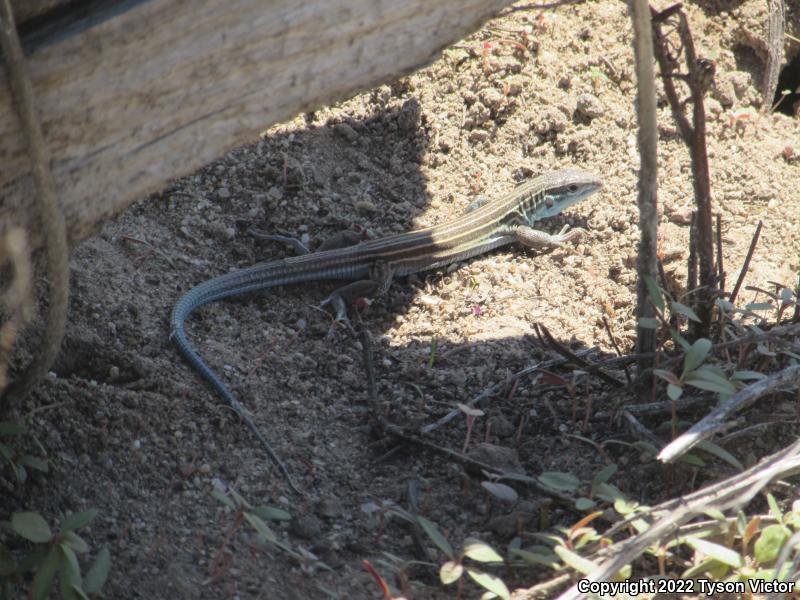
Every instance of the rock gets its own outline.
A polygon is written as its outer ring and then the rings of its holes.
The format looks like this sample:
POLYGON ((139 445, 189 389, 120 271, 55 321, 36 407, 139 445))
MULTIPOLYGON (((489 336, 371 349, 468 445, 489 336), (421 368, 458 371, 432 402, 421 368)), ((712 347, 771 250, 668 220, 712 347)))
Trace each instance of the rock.
POLYGON ((502 538, 511 538, 528 525, 538 513, 540 506, 532 502, 527 501, 523 501, 514 510, 507 514, 496 517, 490 520, 487 528, 502 538))
POLYGON ((322 516, 326 518, 333 519, 340 517, 344 511, 343 506, 340 500, 336 498, 327 498, 320 501, 317 507, 317 512, 322 516))
POLYGON ((539 119, 532 124, 533 131, 540 135, 545 135, 551 131, 556 133, 564 131, 568 123, 567 116, 555 106, 549 106, 542 109, 539 115, 539 119))
POLYGON ((507 438, 513 436, 516 430, 513 424, 508 419, 501 415, 497 415, 489 418, 489 423, 490 431, 500 438, 507 438))
POLYGON ((501 472, 525 473, 520 461, 516 450, 510 448, 488 443, 478 443, 468 453, 469 457, 485 464, 501 472))
POLYGON ((579 96, 577 100, 576 112, 581 115, 589 119, 599 118, 605 114, 605 108, 599 99, 595 96, 588 93, 584 93, 579 96))
POLYGON ((320 537, 322 529, 321 523, 319 519, 313 515, 306 514, 294 519, 290 523, 290 528, 291 532, 301 538, 308 540, 316 540, 320 537))
POLYGON ((349 124, 345 123, 341 123, 334 126, 333 130, 335 134, 340 136, 345 139, 349 142, 355 142, 358 138, 358 134, 349 124))

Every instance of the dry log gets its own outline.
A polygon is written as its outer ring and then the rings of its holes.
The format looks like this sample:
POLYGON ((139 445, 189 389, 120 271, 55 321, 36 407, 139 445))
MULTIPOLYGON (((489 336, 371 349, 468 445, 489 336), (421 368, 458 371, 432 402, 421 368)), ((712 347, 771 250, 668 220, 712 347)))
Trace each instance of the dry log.
MULTIPOLYGON (((56 190, 65 212, 72 245, 91 234, 102 221, 120 212, 133 201, 164 186, 167 181, 197 169, 237 145, 250 141, 268 126, 407 73, 435 59, 441 49, 476 29, 510 0, 309 0, 301 3, 294 0, 150 0, 146 2, 116 0, 97 3, 111 11, 108 18, 92 14, 84 24, 27 39, 28 63, 45 138, 51 155, 56 190)), ((0 232, 15 224, 27 228, 33 246, 40 243, 28 209, 33 188, 26 148, 7 85, 0 85, 0 232)), ((1 67, 0 82, 7 81, 5 67, 1 67)))

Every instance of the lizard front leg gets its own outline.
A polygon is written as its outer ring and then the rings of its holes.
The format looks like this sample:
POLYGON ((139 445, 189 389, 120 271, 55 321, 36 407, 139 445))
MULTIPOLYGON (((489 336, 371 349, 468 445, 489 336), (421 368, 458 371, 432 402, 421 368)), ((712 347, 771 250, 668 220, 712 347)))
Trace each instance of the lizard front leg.
POLYGON ((586 230, 578 228, 568 231, 570 225, 565 225, 558 234, 552 234, 526 226, 520 226, 515 229, 515 236, 517 241, 527 247, 542 248, 549 248, 558 247, 571 240, 576 239, 586 233, 586 230))

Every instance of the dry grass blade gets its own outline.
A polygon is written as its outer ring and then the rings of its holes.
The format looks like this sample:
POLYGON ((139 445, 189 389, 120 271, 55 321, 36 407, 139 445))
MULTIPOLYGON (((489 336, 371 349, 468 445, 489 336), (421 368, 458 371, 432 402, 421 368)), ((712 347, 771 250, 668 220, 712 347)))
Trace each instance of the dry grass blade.
POLYGON ((749 268, 749 266, 763 226, 763 222, 759 221, 758 225, 754 234, 744 262, 738 278, 730 297, 729 302, 733 304, 743 284, 744 279, 749 268))

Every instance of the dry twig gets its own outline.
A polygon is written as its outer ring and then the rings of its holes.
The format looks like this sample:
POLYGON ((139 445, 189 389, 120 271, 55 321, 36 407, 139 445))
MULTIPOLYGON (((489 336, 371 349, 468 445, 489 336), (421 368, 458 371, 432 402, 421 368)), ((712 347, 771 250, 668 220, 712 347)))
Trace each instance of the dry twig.
POLYGON ((16 401, 24 398, 39 382, 49 369, 59 351, 65 329, 69 289, 68 248, 64 215, 56 198, 50 170, 50 161, 34 102, 33 88, 30 77, 25 67, 25 61, 9 0, 0 0, 0 39, 13 95, 27 141, 33 176, 36 186, 34 201, 39 215, 42 234, 46 249, 47 267, 47 277, 49 284, 49 299, 45 326, 37 353, 20 376, 5 390, 4 398, 13 397, 16 401))
POLYGON ((800 365, 793 365, 773 374, 746 387, 739 391, 679 437, 674 440, 663 449, 657 458, 664 462, 671 462, 705 439, 725 428, 725 422, 734 412, 742 410, 754 403, 757 399, 790 383, 797 385, 800 380, 800 365))
MULTIPOLYGON (((607 581, 651 546, 672 537, 682 525, 697 515, 704 514, 710 510, 722 511, 740 508, 748 503, 760 490, 773 481, 800 472, 800 440, 789 447, 763 459, 756 465, 741 473, 688 495, 673 499, 648 511, 657 519, 648 530, 614 547, 614 553, 601 564, 599 568, 585 576, 590 582, 607 581)), ((558 600, 577 600, 584 597, 577 590, 576 585, 560 596, 558 600)), ((629 524, 629 519, 612 527, 605 535, 609 537, 629 524)), ((646 513, 637 513, 633 518, 639 519, 646 518, 646 513)))

